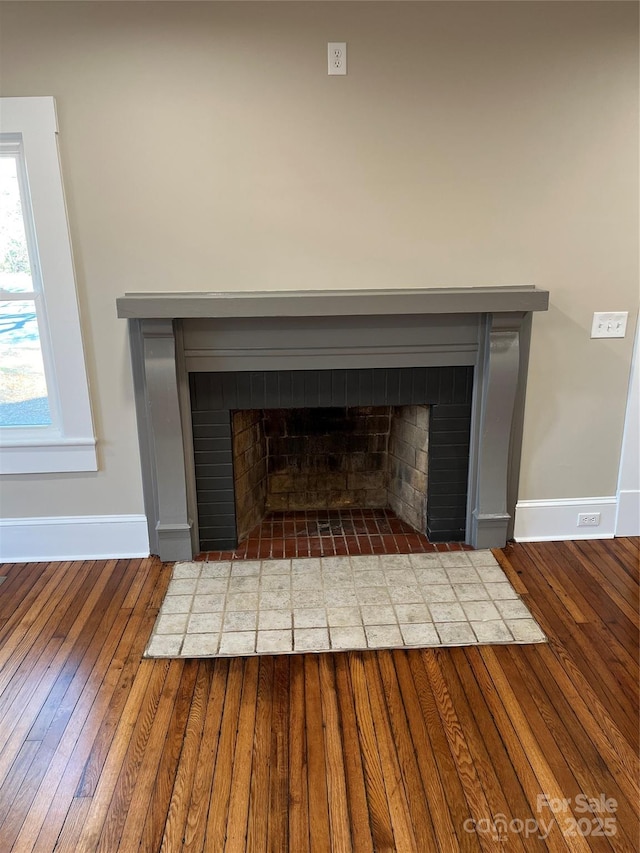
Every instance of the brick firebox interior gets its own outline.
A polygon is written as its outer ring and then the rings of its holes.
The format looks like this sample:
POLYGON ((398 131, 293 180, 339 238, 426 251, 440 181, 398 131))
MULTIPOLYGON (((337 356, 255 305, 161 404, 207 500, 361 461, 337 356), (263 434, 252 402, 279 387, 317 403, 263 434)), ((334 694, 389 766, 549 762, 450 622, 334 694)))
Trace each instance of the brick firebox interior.
POLYGON ((283 510, 391 507, 399 517, 421 532, 425 530, 426 508, 428 426, 429 406, 336 407, 307 409, 262 409, 232 412, 234 478, 238 537, 240 541, 261 521, 266 512, 283 510))

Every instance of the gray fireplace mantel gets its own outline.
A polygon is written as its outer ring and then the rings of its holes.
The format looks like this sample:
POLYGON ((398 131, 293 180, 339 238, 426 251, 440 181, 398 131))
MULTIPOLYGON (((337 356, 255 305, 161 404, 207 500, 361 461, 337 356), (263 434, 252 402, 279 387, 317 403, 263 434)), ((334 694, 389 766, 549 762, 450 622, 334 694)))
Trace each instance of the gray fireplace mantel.
POLYGON ((163 292, 129 293, 117 300, 118 318, 191 318, 214 317, 224 318, 269 317, 347 316, 404 314, 437 314, 483 312, 530 311, 547 310, 549 292, 527 285, 516 286, 381 290, 285 291, 243 292, 163 292))
POLYGON ((532 312, 548 310, 549 292, 531 286, 387 290, 244 292, 229 293, 191 292, 128 293, 117 299, 118 317, 128 319, 146 513, 152 552, 165 560, 190 559, 198 548, 196 501, 188 383, 189 372, 214 371, 318 370, 381 367, 447 367, 470 364, 474 370, 466 541, 477 548, 502 547, 510 535, 517 493, 522 425, 532 312))

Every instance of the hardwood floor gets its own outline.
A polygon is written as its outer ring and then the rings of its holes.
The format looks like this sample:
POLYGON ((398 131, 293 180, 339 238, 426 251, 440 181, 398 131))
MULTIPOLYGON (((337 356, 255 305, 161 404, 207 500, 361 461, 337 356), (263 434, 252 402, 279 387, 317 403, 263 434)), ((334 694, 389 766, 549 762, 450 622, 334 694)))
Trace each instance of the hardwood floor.
POLYGON ((565 851, 638 850, 638 539, 508 546, 496 556, 550 638, 549 644, 208 660, 141 660, 171 568, 154 559, 0 566, 0 595, 0 851, 78 852, 283 851, 565 851))

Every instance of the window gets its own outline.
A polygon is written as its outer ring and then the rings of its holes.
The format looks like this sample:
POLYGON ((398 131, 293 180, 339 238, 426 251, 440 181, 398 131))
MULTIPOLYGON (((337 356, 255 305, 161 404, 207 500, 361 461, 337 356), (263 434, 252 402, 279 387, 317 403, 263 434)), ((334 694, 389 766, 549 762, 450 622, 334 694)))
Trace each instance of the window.
POLYGON ((53 97, 35 98, 0 98, 0 473, 35 473, 97 470, 97 466, 72 260, 57 147, 57 124, 53 97))
POLYGON ((42 286, 37 268, 37 256, 34 237, 27 238, 27 229, 33 235, 33 226, 26 181, 26 175, 21 139, 4 134, 0 142, 0 299, 0 427, 16 426, 20 427, 50 425, 52 420, 44 366, 40 328, 46 328, 43 313, 42 286))

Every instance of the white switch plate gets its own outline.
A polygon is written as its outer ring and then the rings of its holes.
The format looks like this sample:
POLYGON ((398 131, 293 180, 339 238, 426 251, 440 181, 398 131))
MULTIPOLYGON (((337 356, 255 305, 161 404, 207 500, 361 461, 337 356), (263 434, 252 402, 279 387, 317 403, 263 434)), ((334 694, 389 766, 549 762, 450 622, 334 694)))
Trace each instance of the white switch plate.
POLYGON ((591 338, 624 338, 626 333, 626 328, 628 316, 628 312, 596 312, 593 316, 593 320, 591 334, 591 338))
POLYGON ((328 43, 328 75, 347 75, 347 44, 343 42, 341 43, 333 42, 335 43, 328 43))

